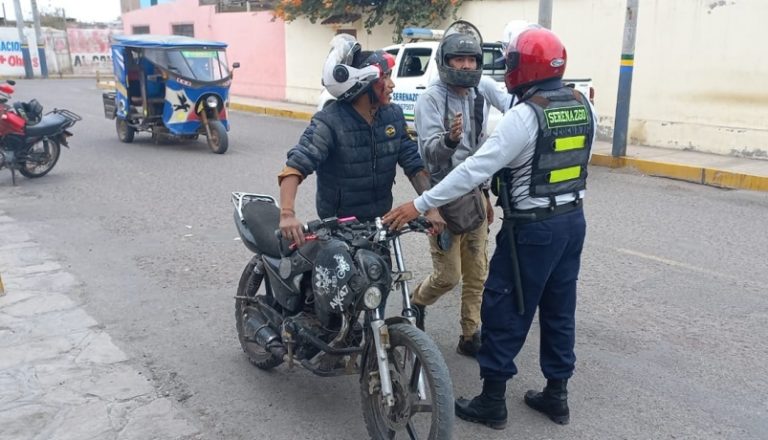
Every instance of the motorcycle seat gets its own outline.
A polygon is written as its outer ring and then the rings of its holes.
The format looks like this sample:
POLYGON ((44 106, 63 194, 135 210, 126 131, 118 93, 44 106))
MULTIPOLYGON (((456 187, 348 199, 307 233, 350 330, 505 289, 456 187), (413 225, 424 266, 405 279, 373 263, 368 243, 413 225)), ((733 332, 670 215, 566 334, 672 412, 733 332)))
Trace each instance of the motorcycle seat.
POLYGON ((71 120, 60 114, 56 113, 50 113, 43 116, 40 122, 34 125, 26 126, 25 131, 27 136, 34 137, 49 135, 57 133, 64 129, 65 126, 71 122, 71 120))
POLYGON ((243 206, 242 210, 246 228, 250 231, 253 237, 257 248, 266 255, 278 258, 281 256, 280 249, 280 244, 275 232, 279 228, 280 211, 278 207, 271 203, 256 201, 251 201, 243 206))

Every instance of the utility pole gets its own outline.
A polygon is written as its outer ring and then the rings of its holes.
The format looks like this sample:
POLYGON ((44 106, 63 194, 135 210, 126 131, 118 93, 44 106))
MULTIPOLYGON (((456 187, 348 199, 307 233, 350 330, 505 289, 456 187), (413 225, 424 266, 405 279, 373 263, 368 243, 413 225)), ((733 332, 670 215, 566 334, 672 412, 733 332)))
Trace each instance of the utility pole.
POLYGON ((544 28, 551 29, 552 23, 553 0, 539 0, 539 17, 538 24, 544 28))
POLYGON ((20 0, 14 0, 16 19, 16 23, 20 41, 24 67, 25 71, 25 78, 29 79, 33 77, 33 73, 29 49, 24 31, 24 22, 20 4, 20 0))
POLYGON ((46 43, 43 37, 40 24, 40 18, 36 0, 30 0, 34 24, 35 33, 36 37, 38 54, 40 62, 41 74, 43 78, 47 78, 48 74, 45 49, 46 43))
POLYGON ((618 90, 614 126, 612 152, 612 156, 616 157, 625 156, 626 152, 628 134, 629 114, 632 78, 633 74, 637 19, 639 0, 627 0, 625 23, 620 69, 619 86, 618 90))

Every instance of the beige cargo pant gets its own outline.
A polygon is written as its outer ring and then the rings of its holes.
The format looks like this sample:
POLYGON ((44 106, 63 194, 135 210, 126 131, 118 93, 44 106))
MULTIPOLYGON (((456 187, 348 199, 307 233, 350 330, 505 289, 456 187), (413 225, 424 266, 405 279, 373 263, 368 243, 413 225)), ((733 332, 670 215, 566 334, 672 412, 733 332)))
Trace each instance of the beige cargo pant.
POLYGON ((433 264, 433 273, 419 284, 415 289, 412 299, 413 303, 426 306, 434 304, 441 296, 455 287, 461 280, 461 315, 460 322, 463 337, 470 337, 477 331, 480 325, 480 312, 484 285, 488 272, 488 257, 487 253, 488 235, 487 218, 478 228, 463 234, 453 234, 451 247, 444 251, 439 248, 437 242, 437 237, 433 236, 429 237, 431 253, 433 264))

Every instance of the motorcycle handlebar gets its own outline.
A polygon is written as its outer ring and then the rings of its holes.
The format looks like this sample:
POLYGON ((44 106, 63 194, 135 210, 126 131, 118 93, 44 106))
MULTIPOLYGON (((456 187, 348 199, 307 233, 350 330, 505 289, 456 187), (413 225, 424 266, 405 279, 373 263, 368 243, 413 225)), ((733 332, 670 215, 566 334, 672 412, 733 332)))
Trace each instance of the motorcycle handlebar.
MULTIPOLYGON (((302 226, 304 234, 312 234, 324 229, 334 230, 345 229, 353 231, 365 231, 374 232, 387 231, 387 236, 392 237, 401 235, 408 232, 427 232, 432 226, 431 222, 422 215, 417 218, 407 223, 407 226, 397 231, 390 230, 385 226, 381 224, 380 217, 373 221, 363 222, 359 222, 355 217, 341 219, 334 217, 310 221, 302 226)), ((274 232, 279 241, 284 239, 281 231, 278 229, 274 232)))

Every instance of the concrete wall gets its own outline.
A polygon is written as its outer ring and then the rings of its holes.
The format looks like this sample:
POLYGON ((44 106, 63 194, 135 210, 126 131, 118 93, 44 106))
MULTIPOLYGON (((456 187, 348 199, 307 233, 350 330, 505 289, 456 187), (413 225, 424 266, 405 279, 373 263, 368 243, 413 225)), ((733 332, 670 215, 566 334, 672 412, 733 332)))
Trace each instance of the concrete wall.
MULTIPOLYGON (((0 27, 0 76, 7 77, 25 77, 25 72, 24 63, 22 53, 22 47, 18 31, 16 27, 0 27)), ((34 29, 29 28, 25 28, 24 31, 28 46, 34 75, 40 75, 40 63, 34 29)))
POLYGON ((89 75, 99 73, 110 74, 113 70, 111 57, 110 38, 114 31, 110 29, 91 29, 69 28, 67 33, 72 70, 75 74, 84 75, 89 75))
MULTIPOLYGON (((764 121, 768 111, 768 93, 765 82, 768 77, 768 63, 763 44, 754 39, 768 14, 768 0, 649 0, 640 2, 630 117, 630 143, 768 159, 768 124, 764 121)), ((566 77, 592 77, 596 90, 596 107, 600 116, 603 137, 612 135, 613 119, 615 114, 626 0, 572 0, 554 2, 552 26, 567 46, 569 57, 566 77)), ((286 99, 314 104, 319 85, 322 62, 336 28, 298 20, 286 25, 287 79, 286 99)), ((498 40, 505 24, 514 18, 537 22, 539 0, 485 0, 465 2, 458 16, 475 23, 487 41, 498 40)), ((359 22, 344 26, 356 28, 365 47, 383 46, 391 42, 391 28, 384 26, 375 29, 374 35, 368 36, 359 22)), ((452 19, 440 25, 444 28, 452 19)))
POLYGON ((322 70, 326 57, 330 49, 330 41, 336 34, 338 30, 352 29, 356 30, 358 40, 365 50, 372 50, 392 44, 392 26, 380 26, 371 34, 367 34, 360 21, 341 25, 324 25, 317 23, 313 24, 306 20, 296 20, 285 24, 286 71, 286 93, 285 98, 290 101, 315 105, 318 101, 319 95, 322 88, 321 82, 322 70))
POLYGON ((66 74, 73 74, 72 61, 68 48, 67 33, 63 30, 48 28, 42 28, 42 32, 45 43, 45 49, 47 65, 49 75, 66 74))
POLYGON ((152 34, 171 34, 172 24, 194 24, 195 38, 223 41, 229 44, 227 54, 230 66, 235 61, 240 62, 241 68, 236 71, 230 93, 241 95, 269 99, 284 99, 286 87, 285 26, 282 21, 271 21, 272 17, 270 12, 232 13, 216 14, 214 6, 200 6, 198 0, 178 0, 174 2, 132 11, 122 15, 125 33, 130 34, 133 26, 149 26, 152 34))

